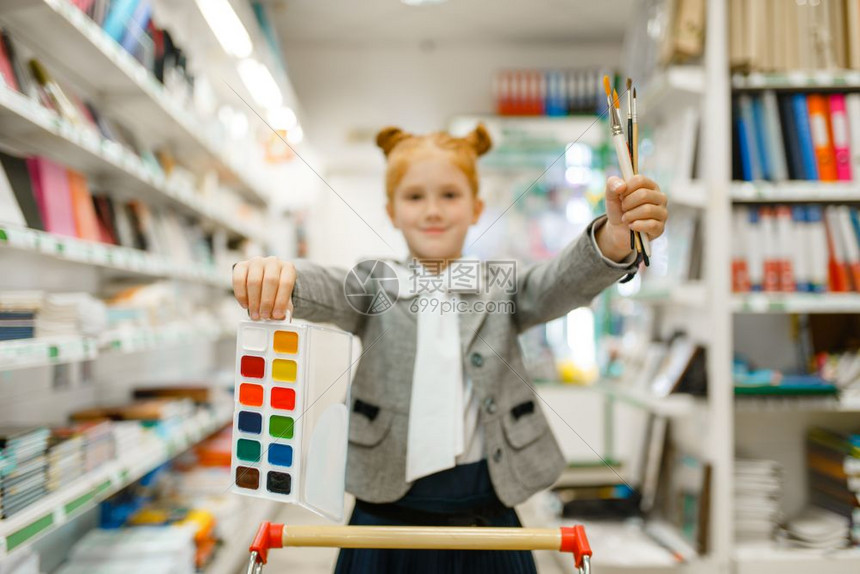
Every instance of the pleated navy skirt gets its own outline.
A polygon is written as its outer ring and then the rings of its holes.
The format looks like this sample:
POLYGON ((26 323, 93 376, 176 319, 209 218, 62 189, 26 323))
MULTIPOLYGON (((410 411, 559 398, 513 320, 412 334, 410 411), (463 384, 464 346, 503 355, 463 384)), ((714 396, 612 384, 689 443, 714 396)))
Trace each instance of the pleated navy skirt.
MULTIPOLYGON (((391 504, 374 504, 358 501, 350 520, 350 525, 389 526, 413 526, 464 525, 503 527, 522 527, 516 512, 499 501, 492 486, 486 460, 457 467, 417 480, 403 498, 391 504)), ((341 549, 334 574, 536 574, 536 566, 530 551, 359 549, 341 549)))

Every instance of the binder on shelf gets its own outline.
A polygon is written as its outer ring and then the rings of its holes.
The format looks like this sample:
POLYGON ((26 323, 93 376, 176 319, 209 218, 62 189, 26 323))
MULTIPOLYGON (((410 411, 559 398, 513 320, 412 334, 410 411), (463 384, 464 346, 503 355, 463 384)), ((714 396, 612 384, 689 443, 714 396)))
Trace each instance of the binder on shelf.
POLYGON ((36 201, 45 226, 45 231, 56 234, 76 237, 77 233, 73 213, 72 201, 66 172, 63 167, 43 157, 27 158, 27 165, 30 175, 36 201))
POLYGON ((830 290, 834 292, 846 292, 851 290, 850 277, 846 260, 845 246, 841 234, 841 229, 832 206, 828 206, 824 211, 824 221, 827 237, 827 241, 829 254, 828 261, 828 274, 830 290))
POLYGON ((848 120, 848 124, 851 171, 855 178, 860 179, 860 93, 849 93, 845 98, 846 116, 848 120))
POLYGON ((835 217, 838 221, 840 226, 840 236, 845 246, 847 271, 851 280, 854 291, 860 291, 860 250, 851 220, 851 213, 848 206, 842 205, 833 207, 835 217))
POLYGON ((67 170, 67 174, 72 201, 74 209, 74 218, 78 236, 82 239, 93 241, 100 241, 101 235, 92 197, 89 191, 86 178, 81 174, 72 170, 67 170))
POLYGON ((755 124, 750 95, 741 95, 738 99, 738 112, 737 116, 738 130, 743 177, 747 181, 752 181, 762 179, 762 171, 760 161, 761 155, 758 149, 755 134, 755 124))
POLYGON ((792 229, 795 235, 793 258, 793 268, 795 279, 795 287, 798 292, 812 292, 812 259, 810 226, 807 222, 805 206, 797 205, 791 208, 793 225, 792 229))
POLYGON ((848 119, 846 115, 845 94, 831 94, 829 98, 830 112, 833 144, 837 179, 841 181, 850 181, 852 178, 849 127, 848 119))
POLYGON ((827 99, 821 94, 811 94, 806 97, 809 117, 810 132, 815 155, 815 160, 819 181, 837 181, 836 160, 832 141, 827 99))
POLYGON ((778 255, 779 290, 785 292, 794 292, 796 288, 793 260, 793 254, 797 252, 799 247, 796 241, 796 235, 793 225, 791 208, 785 205, 776 207, 776 231, 778 255))
POLYGON ((768 146, 767 129, 762 100, 759 98, 751 98, 754 139, 762 174, 763 179, 770 180, 774 180, 770 159, 774 153, 768 146))
POLYGON ((763 93, 761 98, 765 125, 764 130, 766 137, 768 154, 770 160, 771 180, 776 181, 786 181, 789 177, 787 166, 782 128, 780 124, 780 117, 776 95, 773 91, 769 90, 763 93))
POLYGON ((778 98, 778 103, 782 125, 784 129, 785 136, 784 141, 784 147, 787 160, 788 173, 790 178, 800 180, 807 179, 804 167, 796 118, 794 112, 792 100, 787 96, 778 98))
POLYGON ((16 198, 16 202, 23 214, 27 226, 33 229, 44 230, 43 220, 32 188, 28 167, 25 159, 6 154, 0 151, 0 162, 16 198))
POLYGON ((813 137, 811 132, 807 98, 805 94, 795 94, 790 96, 799 146, 804 175, 803 179, 817 181, 819 177, 817 166, 813 137))

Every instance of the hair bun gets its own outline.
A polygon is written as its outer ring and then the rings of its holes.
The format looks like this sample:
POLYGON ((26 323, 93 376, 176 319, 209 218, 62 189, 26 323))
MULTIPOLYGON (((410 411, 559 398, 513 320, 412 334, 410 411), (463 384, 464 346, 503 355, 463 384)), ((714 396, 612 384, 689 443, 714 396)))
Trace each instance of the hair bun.
POLYGON ((382 149, 386 157, 388 156, 397 144, 411 136, 399 128, 395 127, 386 127, 377 134, 376 141, 377 145, 382 149))
POLYGON ((481 156, 491 149, 492 145, 492 140, 488 131, 483 123, 479 123, 473 131, 471 132, 464 138, 469 145, 473 148, 477 156, 481 156))

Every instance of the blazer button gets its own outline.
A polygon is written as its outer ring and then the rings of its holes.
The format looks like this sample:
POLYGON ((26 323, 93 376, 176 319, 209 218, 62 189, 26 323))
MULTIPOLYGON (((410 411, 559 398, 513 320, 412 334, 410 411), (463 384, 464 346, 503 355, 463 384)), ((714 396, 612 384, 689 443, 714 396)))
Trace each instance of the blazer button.
POLYGON ((502 450, 498 447, 493 454, 493 458, 494 462, 499 463, 502 457, 502 450))
POLYGON ((485 409, 488 414, 494 414, 497 410, 497 405, 492 397, 485 398, 484 405, 485 409))
POLYGON ((472 365, 476 367, 480 367, 484 364, 484 360, 483 356, 479 353, 476 352, 471 354, 471 361, 472 365))

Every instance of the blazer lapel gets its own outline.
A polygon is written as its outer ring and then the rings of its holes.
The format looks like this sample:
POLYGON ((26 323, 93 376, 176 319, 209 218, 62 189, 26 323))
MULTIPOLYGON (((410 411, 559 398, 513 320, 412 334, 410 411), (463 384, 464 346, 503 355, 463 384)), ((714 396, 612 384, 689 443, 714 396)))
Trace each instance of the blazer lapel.
MULTIPOLYGON (((487 315, 486 308, 485 304, 483 312, 476 312, 472 310, 469 312, 461 313, 459 317, 459 328, 462 351, 464 355, 467 353, 468 349, 476 335, 476 334, 487 315)), ((462 301, 466 302, 470 307, 474 307, 475 303, 479 301, 486 303, 487 297, 483 291, 478 294, 461 294, 457 297, 462 301)))

